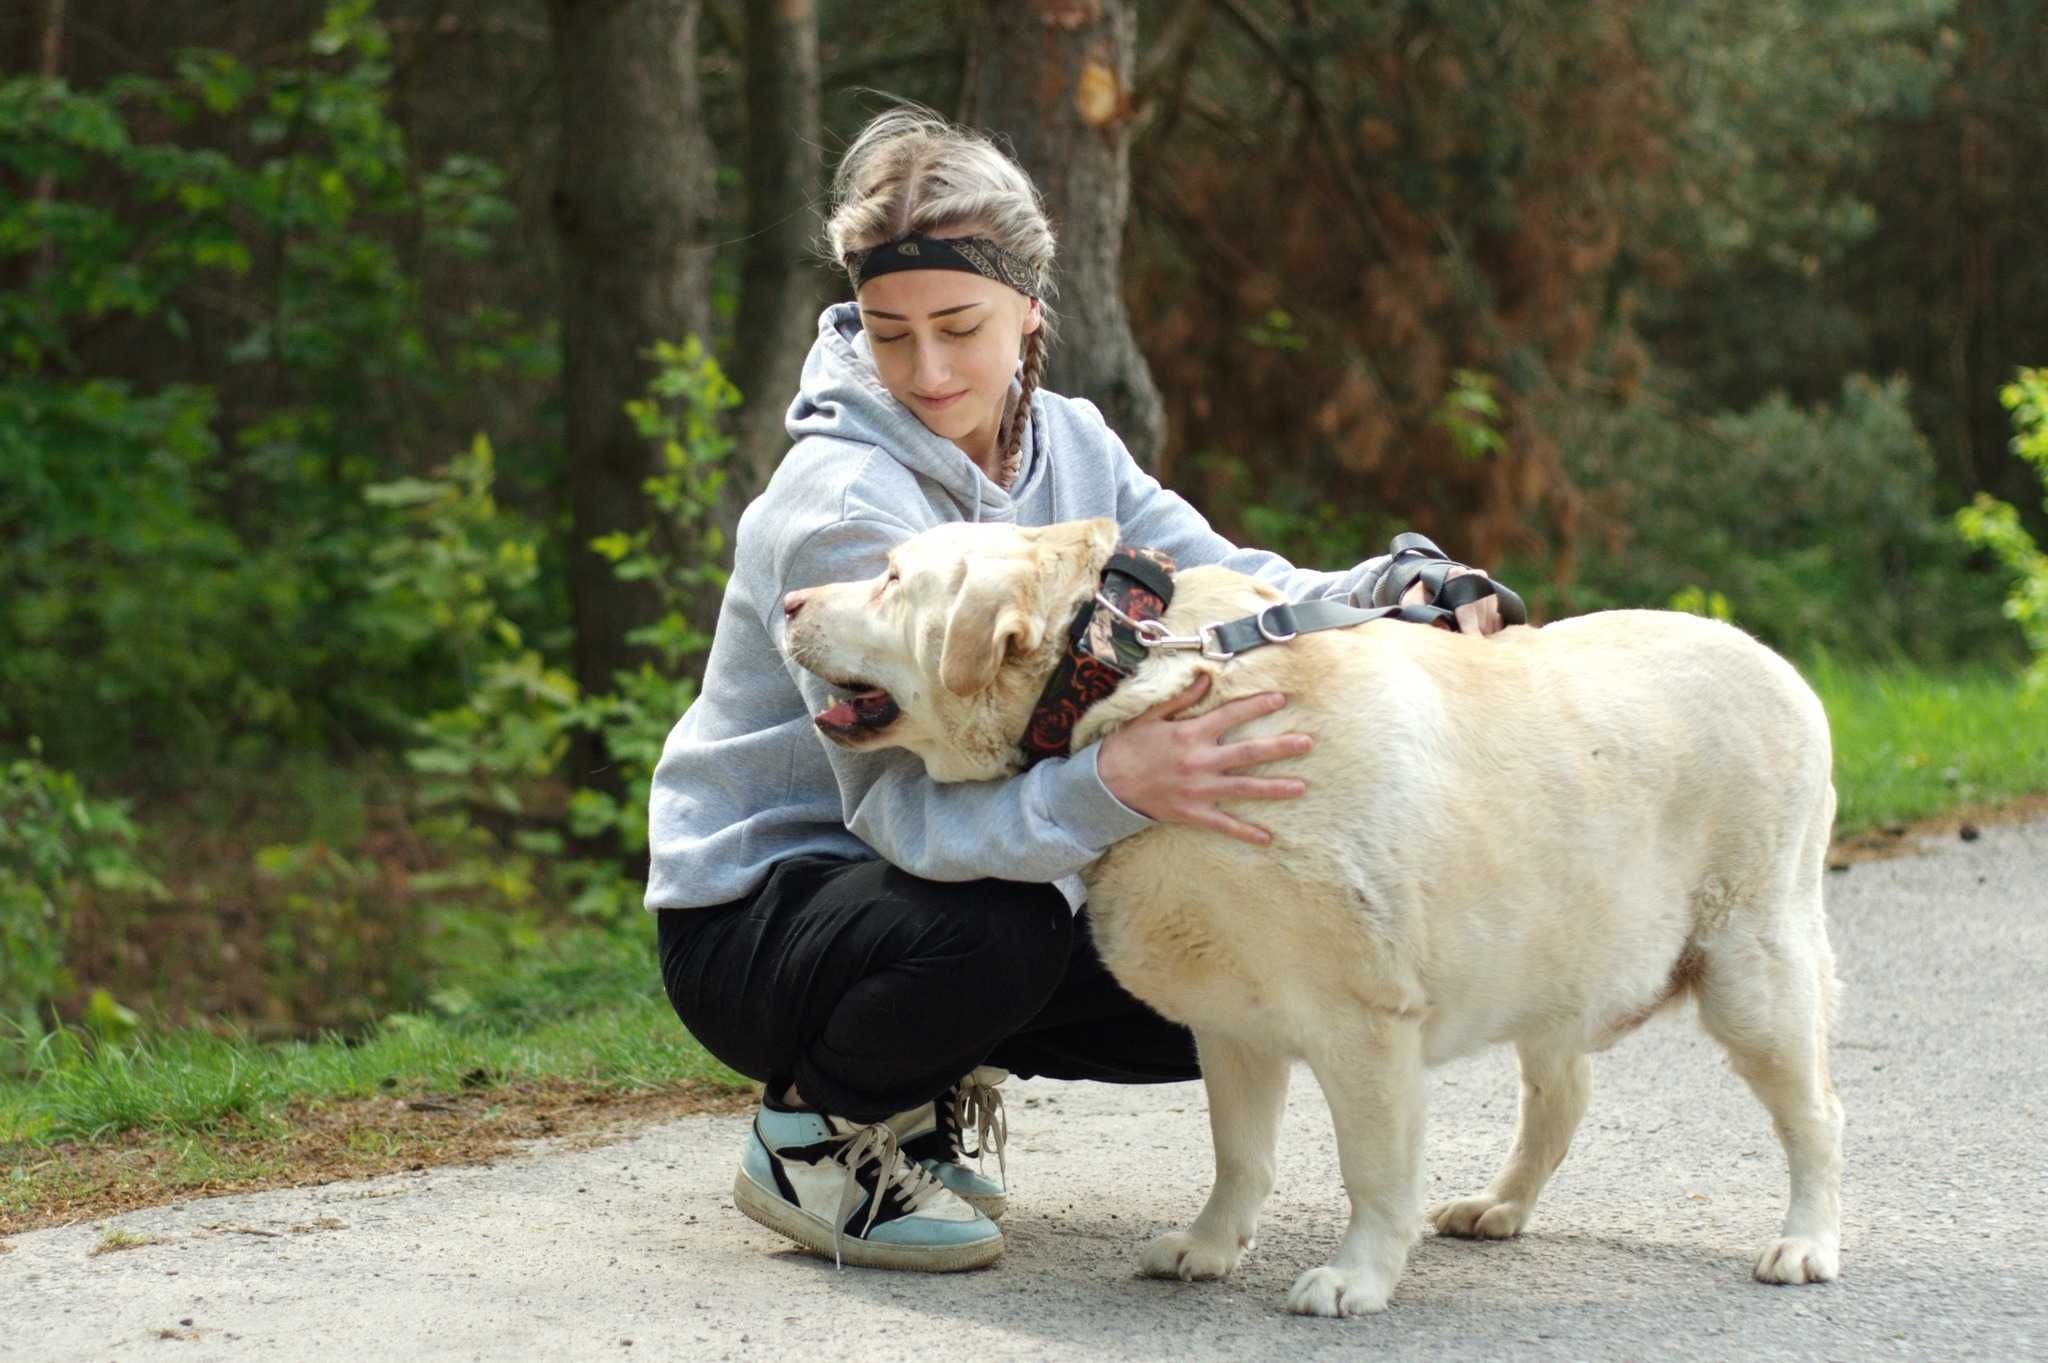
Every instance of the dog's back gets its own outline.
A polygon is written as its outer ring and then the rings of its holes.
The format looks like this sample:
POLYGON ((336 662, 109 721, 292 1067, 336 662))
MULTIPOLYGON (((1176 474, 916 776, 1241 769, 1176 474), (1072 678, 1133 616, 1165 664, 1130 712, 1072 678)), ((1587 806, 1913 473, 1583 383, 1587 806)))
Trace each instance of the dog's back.
MULTIPOLYGON (((1309 731, 1318 743, 1311 755, 1273 770, 1302 775, 1311 790, 1302 800, 1232 810, 1273 830, 1270 848, 1246 848, 1199 830, 1164 825, 1117 846, 1090 874, 1111 967, 1140 978, 1162 1010, 1184 1017, 1249 986, 1269 999, 1269 1029, 1312 1027, 1323 990, 1366 994, 1380 1008, 1429 1008, 1431 1061, 1540 1029, 1577 1030, 1589 1046, 1601 1044, 1683 992, 1688 944, 1731 914, 1792 913, 1795 885, 1818 878, 1832 812, 1826 717, 1791 666, 1735 628, 1679 613, 1629 610, 1476 639, 1389 621, 1311 636, 1250 654, 1218 670, 1216 700, 1275 688, 1289 694, 1290 707, 1239 732, 1309 731), (1259 985, 1272 979, 1322 986, 1275 992, 1259 985)), ((1205 597, 1223 595, 1224 582, 1195 579, 1205 597)))

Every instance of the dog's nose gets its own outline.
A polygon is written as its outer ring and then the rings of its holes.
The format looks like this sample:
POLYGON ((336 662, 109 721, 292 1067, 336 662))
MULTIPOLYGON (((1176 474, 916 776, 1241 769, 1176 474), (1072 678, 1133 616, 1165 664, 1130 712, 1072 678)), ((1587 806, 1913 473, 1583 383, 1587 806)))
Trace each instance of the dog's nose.
POLYGON ((801 590, 786 593, 783 604, 786 620, 794 618, 802 608, 807 594, 801 590))

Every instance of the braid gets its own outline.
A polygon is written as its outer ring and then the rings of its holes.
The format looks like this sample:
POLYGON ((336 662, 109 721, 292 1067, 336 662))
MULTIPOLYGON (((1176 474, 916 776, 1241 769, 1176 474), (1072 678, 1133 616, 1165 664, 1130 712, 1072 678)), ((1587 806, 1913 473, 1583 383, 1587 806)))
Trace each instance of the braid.
POLYGON ((1007 489, 1020 473, 1022 458, 1021 445, 1029 416, 1032 397, 1042 380, 1045 364, 1044 330, 1042 326, 1026 335, 1020 396, 1000 443, 1002 484, 1007 489))

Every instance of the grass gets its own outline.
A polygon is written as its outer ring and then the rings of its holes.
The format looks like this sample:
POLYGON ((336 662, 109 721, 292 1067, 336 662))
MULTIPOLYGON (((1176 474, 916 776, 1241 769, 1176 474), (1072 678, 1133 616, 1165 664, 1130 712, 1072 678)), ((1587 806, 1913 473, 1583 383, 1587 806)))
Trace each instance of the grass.
POLYGON ((449 1017, 396 1013, 362 1036, 325 1035, 314 1041, 257 1043, 240 1034, 182 1030, 143 1035, 106 1045, 73 1028, 0 1044, 0 1122, 0 1145, 99 1140, 138 1128, 162 1135, 203 1135, 228 1125, 265 1132, 291 1102, 459 1092, 529 1082, 566 1082, 597 1091, 629 1092, 686 1083, 738 1086, 746 1082, 713 1060, 677 1022, 638 943, 585 935, 580 958, 529 962, 479 993, 448 990, 457 1010, 449 1017))
POLYGON ((1822 656, 1802 665, 1801 671, 1818 692, 1828 712, 1833 735, 1838 799, 1837 837, 1845 837, 1889 824, 1914 821, 1954 809, 2048 792, 2048 692, 2027 693, 2013 672, 1986 667, 1935 673, 1912 665, 1852 666, 1822 656))
POLYGON ((259 1044, 241 1037, 182 1030, 115 1045, 96 1045, 67 1030, 19 1046, 25 1078, 0 1085, 0 1144, 100 1140, 135 1128, 163 1135, 201 1135, 227 1127, 272 1131, 282 1110, 294 1101, 439 1094, 529 1081, 562 1080, 598 1090, 631 1091, 689 1082, 744 1083, 709 1057, 679 1025, 664 1000, 595 1000, 576 1016, 527 1025, 397 1016, 364 1038, 259 1044))
POLYGON ((451 1015, 396 1014, 361 1036, 269 1043, 193 1029, 146 1033, 111 1042, 74 1029, 0 1041, 0 1233, 190 1195, 367 1174, 500 1154, 519 1138, 584 1132, 626 1113, 657 1115, 703 1108, 747 1084, 709 1056, 679 1024, 660 991, 642 941, 583 935, 577 956, 529 963, 483 988, 447 991, 451 1015))
POLYGON ((116 1227, 105 1232, 101 1239, 89 1253, 92 1258, 108 1253, 143 1247, 160 1242, 157 1237, 136 1235, 116 1227))
MULTIPOLYGON (((693 1109, 662 1098, 684 1092, 737 1092, 746 1082, 711 1059, 680 1026, 660 993, 643 932, 587 933, 501 977, 442 989, 436 1015, 395 1014, 362 1035, 273 1044, 197 1030, 156 1031, 108 1043, 76 1031, 0 1040, 0 1232, 184 1196, 490 1157, 518 1137, 574 1131, 577 1114, 591 1107, 655 1114, 693 1109)), ((1840 837, 1967 807, 2048 792, 2048 693, 2027 695, 2013 674, 1988 668, 1936 673, 1901 663, 1873 669, 1817 657, 1801 667, 1828 709, 1834 735, 1840 837)))

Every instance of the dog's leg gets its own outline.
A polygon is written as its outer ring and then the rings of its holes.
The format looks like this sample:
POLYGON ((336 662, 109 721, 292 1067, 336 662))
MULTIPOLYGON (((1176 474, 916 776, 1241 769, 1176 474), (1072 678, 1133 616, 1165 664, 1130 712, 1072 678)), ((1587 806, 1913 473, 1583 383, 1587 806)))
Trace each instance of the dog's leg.
POLYGON ((1783 937, 1726 933, 1708 950, 1698 993, 1701 1022, 1727 1049, 1733 1065, 1770 1112, 1789 1164, 1791 1193, 1780 1238, 1765 1248, 1753 1268, 1759 1281, 1794 1284, 1831 1280, 1838 1276, 1842 1110, 1828 1073, 1827 1038, 1835 987, 1832 956, 1826 938, 1815 885, 1810 906, 1792 915, 1799 926, 1783 937))
POLYGON ((1521 1089, 1518 1130, 1511 1156, 1483 1194, 1438 1204, 1427 1215, 1439 1234, 1478 1238, 1507 1238, 1521 1232, 1544 1186, 1563 1158, 1587 1105, 1591 1083, 1591 1060, 1586 1054, 1564 1055, 1524 1043, 1519 1046, 1521 1089))
POLYGON ((1418 1232, 1422 1185, 1424 1096, 1420 1025, 1415 1020, 1381 1015, 1333 1026, 1308 1059, 1330 1105, 1351 1213, 1347 1234, 1331 1264, 1302 1273, 1289 1292, 1288 1306, 1297 1313, 1330 1316, 1354 1316, 1384 1310, 1418 1232))
POLYGON ((1142 1252, 1140 1269, 1146 1276, 1212 1280, 1229 1274, 1253 1241, 1258 1213, 1274 1184, 1274 1157, 1288 1080, 1288 1058, 1209 1031, 1200 1031, 1197 1040, 1208 1101, 1217 1174, 1208 1202, 1188 1230, 1162 1233, 1142 1252))

